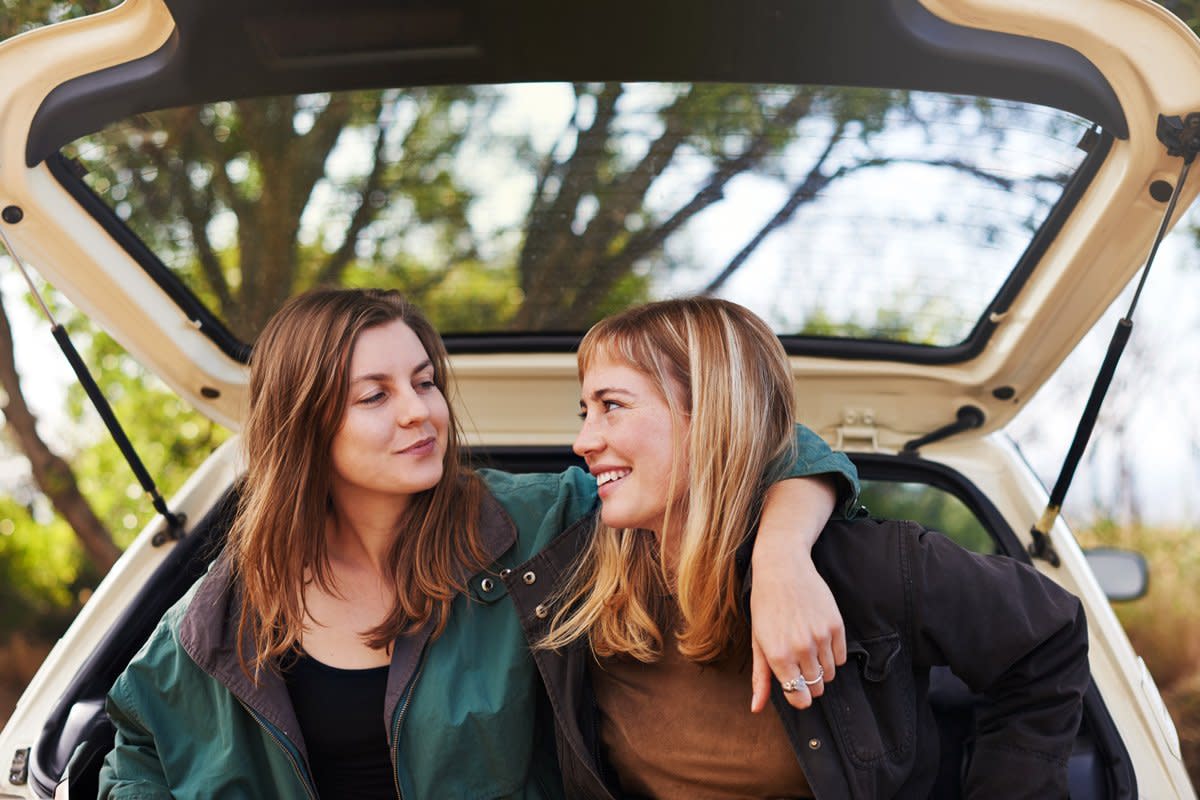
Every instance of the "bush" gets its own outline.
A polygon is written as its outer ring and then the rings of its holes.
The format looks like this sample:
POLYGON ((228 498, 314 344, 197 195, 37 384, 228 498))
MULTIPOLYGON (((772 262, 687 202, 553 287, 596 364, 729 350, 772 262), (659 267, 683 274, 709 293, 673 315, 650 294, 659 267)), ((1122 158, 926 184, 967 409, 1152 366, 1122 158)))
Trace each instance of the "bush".
POLYGON ((1194 785, 1200 786, 1200 634, 1200 544, 1196 530, 1165 528, 1120 527, 1110 523, 1102 523, 1078 537, 1084 546, 1109 546, 1136 550, 1146 557, 1150 570, 1150 587, 1146 596, 1136 601, 1114 604, 1114 609, 1136 650, 1146 663, 1159 688, 1178 730, 1184 760, 1194 785))

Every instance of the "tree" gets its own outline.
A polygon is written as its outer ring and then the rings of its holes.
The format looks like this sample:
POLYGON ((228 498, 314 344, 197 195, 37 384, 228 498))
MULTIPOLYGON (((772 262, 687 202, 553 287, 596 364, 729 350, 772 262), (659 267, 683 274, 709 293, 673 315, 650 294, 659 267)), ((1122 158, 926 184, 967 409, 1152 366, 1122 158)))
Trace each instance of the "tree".
MULTIPOLYGON (((70 525, 100 575, 109 570, 121 552, 104 525, 80 490, 73 471, 66 461, 49 447, 38 431, 37 420, 25 400, 15 362, 12 330, 7 313, 0 298, 0 382, 5 394, 3 406, 6 436, 29 460, 32 475, 38 487, 70 525)), ((22 0, 20 13, 16 13, 13 2, 5 2, 0 19, 0 38, 5 38, 36 26, 44 21, 54 21, 96 12, 114 4, 98 1, 71 3, 22 0)))
POLYGON ((315 284, 380 284, 400 286, 447 329, 447 294, 467 282, 482 295, 472 298, 475 313, 512 330, 581 330, 609 311, 646 296, 648 284, 674 269, 665 247, 689 237, 698 221, 746 179, 785 186, 786 198, 729 262, 696 288, 719 292, 765 241, 836 183, 859 172, 907 163, 962 173, 1007 192, 1024 185, 1035 202, 1024 212, 1035 218, 1056 199, 1066 173, 1013 177, 965 161, 936 155, 902 157, 872 150, 878 136, 902 126, 920 129, 922 112, 961 118, 964 140, 996 114, 1015 119, 1019 111, 951 99, 932 112, 903 92, 819 87, 581 84, 536 92, 480 87, 445 87, 241 100, 142 115, 68 147, 92 186, 243 341, 249 342, 282 299, 315 284), (479 211, 497 195, 479 173, 507 169, 493 179, 509 184, 523 215, 479 211), (505 127, 517 112, 537 119, 523 128, 505 127))
MULTIPOLYGON (((1005 177, 984 167, 931 154, 903 157, 874 149, 880 135, 901 125, 919 132, 931 116, 954 116, 972 138, 990 115, 1020 113, 957 99, 931 110, 903 92, 817 87, 686 85, 645 86, 605 83, 558 87, 559 115, 526 127, 504 127, 513 107, 545 116, 545 104, 488 87, 447 87, 247 99, 140 115, 75 143, 64 150, 86 170, 86 181, 243 342, 250 342, 281 300, 312 285, 400 285, 444 329, 581 330, 607 312, 648 296, 653 283, 687 272, 700 291, 720 292, 768 241, 841 180, 906 161, 967 174, 1007 190, 1022 182, 1032 200, 1023 213, 1033 219, 1055 199, 1065 175, 1005 177), (747 180, 783 188, 782 200, 726 262, 705 276, 673 247, 690 236, 713 209, 747 180), (482 180, 521 185, 520 208, 485 215, 482 180), (472 167, 494 163, 508 171, 482 177, 472 167)), ((201 452, 193 439, 215 444, 225 434, 179 410, 170 420, 155 415, 169 397, 103 335, 88 335, 87 360, 97 369, 135 443, 150 445, 144 454, 152 473, 184 474, 201 452)), ((144 504, 130 511, 137 490, 97 485, 96 517, 117 531, 134 527, 150 513, 144 504)), ((815 312, 799 328, 819 332, 904 332, 906 323, 883 314, 858 326, 815 312)), ((97 484, 92 471, 116 458, 111 444, 99 444, 74 458, 86 483, 97 484)), ((23 5, 22 12, 52 18, 100 6, 43 2, 23 5)), ((27 453, 39 454, 39 439, 17 437, 27 453)), ((57 485, 48 476, 41 488, 49 497, 57 485)), ((9 395, 20 398, 14 368, 9 395)), ((71 413, 85 414, 75 394, 71 413)))

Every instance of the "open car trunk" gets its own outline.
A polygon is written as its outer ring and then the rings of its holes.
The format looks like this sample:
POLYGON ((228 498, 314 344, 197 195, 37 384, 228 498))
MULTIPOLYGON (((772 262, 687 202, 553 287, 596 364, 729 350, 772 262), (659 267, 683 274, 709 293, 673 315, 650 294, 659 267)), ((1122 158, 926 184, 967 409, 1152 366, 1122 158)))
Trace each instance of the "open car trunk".
MULTIPOLYGON (((1200 190, 1157 134, 1160 123, 1200 111, 1200 41, 1178 19, 1148 0, 1043 3, 1008 0, 846 0, 578 5, 544 2, 285 2, 281 0, 132 0, 106 13, 33 31, 0 44, 0 199, 5 236, 15 253, 198 411, 237 432, 247 396, 246 360, 261 325, 287 297, 321 282, 399 287, 430 311, 452 350, 456 404, 472 422, 469 438, 476 458, 516 471, 563 468, 578 426, 574 348, 581 334, 604 314, 642 300, 700 291, 738 300, 769 320, 792 356, 800 419, 857 462, 872 515, 911 518, 972 548, 1028 561, 1029 533, 1047 496, 1003 431, 1140 268, 1173 194, 1181 214, 1200 190), (322 158, 298 166, 284 157, 327 118, 346 120, 322 158), (282 191, 304 173, 309 194, 282 191)), ((12 761, 0 795, 47 797, 66 778, 74 795, 90 796, 111 735, 103 697, 162 615, 218 554, 229 526, 241 471, 236 434, 168 502, 188 525, 175 541, 162 515, 146 526, 50 656, 0 737, 0 757, 12 761)), ((1072 798, 1193 797, 1171 719, 1065 522, 1044 531, 1060 560, 1034 566, 1082 599, 1088 616, 1093 680, 1070 768, 1072 798)), ((975 698, 943 671, 932 694, 943 738, 937 797, 958 797, 975 698)))

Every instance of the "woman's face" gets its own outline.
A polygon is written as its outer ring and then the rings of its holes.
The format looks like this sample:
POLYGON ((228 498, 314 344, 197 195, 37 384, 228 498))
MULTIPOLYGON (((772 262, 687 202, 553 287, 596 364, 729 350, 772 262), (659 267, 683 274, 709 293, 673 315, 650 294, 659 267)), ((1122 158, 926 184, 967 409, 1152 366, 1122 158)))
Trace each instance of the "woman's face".
POLYGON ((445 398, 434 382, 434 368, 418 336, 403 322, 398 320, 360 332, 352 352, 349 375, 350 379, 345 414, 331 445, 334 499, 342 503, 381 497, 395 498, 406 504, 410 495, 431 488, 441 479, 448 435, 449 411, 445 398))
MULTIPOLYGON (((666 510, 670 505, 673 516, 680 507, 687 471, 687 420, 673 418, 662 387, 658 386, 649 376, 622 363, 600 358, 583 375, 580 406, 583 425, 574 445, 574 451, 586 460, 589 470, 596 479, 602 504, 601 516, 604 523, 615 528, 638 528, 662 533, 666 510), (675 490, 671 490, 672 461, 677 453, 679 459, 676 469, 675 490)), ((669 387, 679 398, 677 387, 669 387)))

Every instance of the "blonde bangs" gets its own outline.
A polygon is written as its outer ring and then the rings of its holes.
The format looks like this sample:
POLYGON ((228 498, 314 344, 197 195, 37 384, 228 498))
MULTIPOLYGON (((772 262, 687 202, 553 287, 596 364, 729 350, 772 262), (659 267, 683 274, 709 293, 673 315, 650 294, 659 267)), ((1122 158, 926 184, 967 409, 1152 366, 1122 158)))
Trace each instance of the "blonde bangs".
POLYGON ((598 518, 596 534, 559 597, 559 607, 541 647, 558 649, 585 635, 596 656, 624 654, 649 662, 661 655, 663 606, 659 596, 666 587, 676 595, 679 613, 675 632, 680 652, 692 661, 708 662, 721 658, 744 641, 748 627, 739 610, 739 583, 734 554, 758 522, 765 487, 792 461, 793 392, 790 368, 783 347, 764 322, 739 305, 709 297, 650 303, 599 322, 585 335, 578 352, 579 377, 604 360, 623 364, 644 373, 659 385, 675 420, 689 420, 688 449, 692 456, 683 470, 673 470, 671 481, 686 480, 688 489, 683 524, 672 526, 668 507, 666 527, 681 531, 674 575, 668 576, 649 532, 608 529, 598 518))

